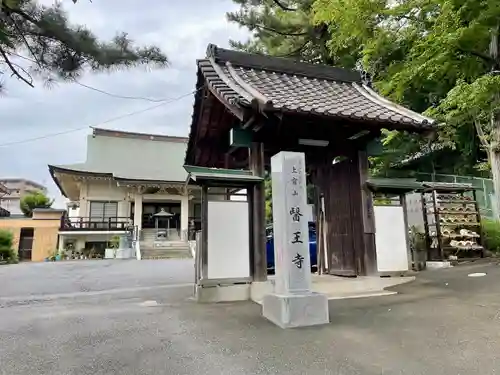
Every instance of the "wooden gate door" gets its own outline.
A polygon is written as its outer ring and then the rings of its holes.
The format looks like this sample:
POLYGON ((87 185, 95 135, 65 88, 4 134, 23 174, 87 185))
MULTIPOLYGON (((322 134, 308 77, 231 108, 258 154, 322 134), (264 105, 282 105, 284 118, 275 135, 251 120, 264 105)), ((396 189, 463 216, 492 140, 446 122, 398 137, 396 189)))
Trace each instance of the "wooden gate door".
POLYGON ((323 229, 326 233, 327 257, 326 261, 329 274, 340 276, 354 277, 358 275, 356 264, 356 245, 360 245, 356 242, 356 227, 355 223, 359 218, 356 208, 356 191, 359 191, 359 185, 353 186, 356 179, 357 158, 353 157, 333 165, 329 162, 316 169, 315 183, 324 199, 325 219, 323 229))
POLYGON ((326 162, 316 169, 314 180, 315 184, 324 198, 325 213, 324 226, 326 236, 328 274, 343 276, 371 275, 376 273, 376 256, 374 238, 375 233, 371 195, 367 193, 365 183, 367 168, 367 162, 366 153, 351 152, 348 158, 333 165, 326 162))
POLYGON ((21 228, 20 233, 19 245, 18 252, 18 257, 20 261, 32 261, 32 251, 34 235, 34 228, 21 228))

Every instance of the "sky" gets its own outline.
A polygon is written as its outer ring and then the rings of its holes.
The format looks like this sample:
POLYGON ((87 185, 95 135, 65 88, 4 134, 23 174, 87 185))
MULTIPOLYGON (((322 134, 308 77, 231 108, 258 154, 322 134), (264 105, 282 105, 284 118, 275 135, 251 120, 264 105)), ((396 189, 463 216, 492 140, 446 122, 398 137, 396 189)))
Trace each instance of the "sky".
MULTIPOLYGON (((113 129, 179 136, 188 136, 194 97, 189 95, 152 110, 103 124, 107 120, 154 106, 155 102, 115 98, 72 83, 59 83, 48 88, 38 80, 34 89, 14 78, 4 78, 5 91, 0 98, 0 178, 16 177, 30 179, 47 186, 50 195, 56 199, 54 207, 64 207, 64 202, 48 171, 48 164, 71 164, 85 161, 86 137, 91 131, 90 126, 113 129)), ((157 45, 169 57, 170 64, 169 68, 154 70, 142 67, 110 73, 95 74, 89 73, 78 79, 81 83, 116 95, 140 97, 155 99, 177 98, 190 93, 195 89, 197 58, 204 58, 207 45, 211 43, 228 48, 230 39, 245 40, 249 37, 248 31, 226 21, 225 12, 238 9, 231 0, 149 0, 142 2, 135 0, 79 0, 76 5, 70 0, 62 0, 72 23, 85 25, 104 41, 123 31, 139 45, 157 45)), ((49 6, 54 0, 39 0, 49 6)))

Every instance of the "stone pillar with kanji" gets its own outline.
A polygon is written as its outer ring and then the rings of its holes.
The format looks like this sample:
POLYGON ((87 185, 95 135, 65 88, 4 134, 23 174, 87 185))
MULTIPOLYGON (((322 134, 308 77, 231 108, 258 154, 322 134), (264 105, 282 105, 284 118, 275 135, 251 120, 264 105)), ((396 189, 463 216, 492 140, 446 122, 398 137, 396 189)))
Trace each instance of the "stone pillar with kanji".
POLYGON ((274 248, 276 277, 274 293, 263 297, 263 316, 282 328, 286 328, 324 324, 329 323, 328 302, 326 295, 311 292, 311 273, 308 222, 305 214, 307 207, 307 188, 305 168, 306 167, 304 154, 296 152, 280 152, 271 158, 274 248))

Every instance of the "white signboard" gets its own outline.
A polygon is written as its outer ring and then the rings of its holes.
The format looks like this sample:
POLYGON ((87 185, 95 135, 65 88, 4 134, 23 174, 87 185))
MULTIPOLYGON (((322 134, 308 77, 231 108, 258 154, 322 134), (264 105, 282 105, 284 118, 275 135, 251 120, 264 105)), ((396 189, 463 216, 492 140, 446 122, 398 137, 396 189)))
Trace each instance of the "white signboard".
POLYGON ((207 275, 208 279, 233 279, 246 278, 250 277, 249 248, 249 215, 247 202, 229 201, 208 201, 208 238, 207 275))
POLYGON ((302 294, 310 292, 311 283, 308 222, 307 213, 307 202, 305 164, 305 158, 303 153, 291 152, 281 152, 271 158, 273 215, 276 286, 276 294, 302 294))

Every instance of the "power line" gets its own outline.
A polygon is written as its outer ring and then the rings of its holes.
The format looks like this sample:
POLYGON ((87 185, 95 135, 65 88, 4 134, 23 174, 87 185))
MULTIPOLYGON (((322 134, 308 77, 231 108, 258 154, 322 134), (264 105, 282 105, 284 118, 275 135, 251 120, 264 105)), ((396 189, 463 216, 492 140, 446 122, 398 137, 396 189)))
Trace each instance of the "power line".
POLYGON ((115 117, 109 119, 95 124, 77 128, 75 128, 60 132, 48 134, 42 136, 6 143, 0 144, 0 147, 4 147, 26 143, 41 140, 58 136, 75 132, 94 127, 98 127, 105 124, 138 114, 146 112, 182 99, 195 93, 203 88, 203 86, 196 90, 192 91, 181 96, 177 97, 165 102, 136 111, 130 112, 126 114, 115 117))
POLYGON ((96 88, 82 83, 75 79, 71 81, 81 86, 86 88, 106 95, 111 97, 123 99, 134 100, 140 100, 152 102, 158 102, 156 103, 168 101, 170 99, 155 99, 137 96, 127 96, 115 94, 96 88))
MULTIPOLYGON (((69 80, 78 85, 111 97, 130 100, 140 100, 152 102, 158 102, 156 103, 164 102, 170 100, 169 98, 157 99, 150 98, 139 96, 132 96, 122 95, 111 93, 106 91, 80 82, 76 78, 69 80)), ((40 66, 39 62, 31 58, 12 52, 10 54, 31 62, 36 64, 40 66)))

